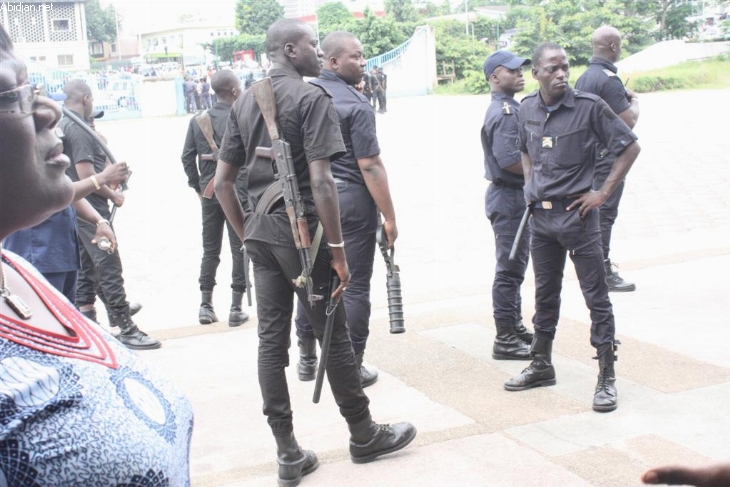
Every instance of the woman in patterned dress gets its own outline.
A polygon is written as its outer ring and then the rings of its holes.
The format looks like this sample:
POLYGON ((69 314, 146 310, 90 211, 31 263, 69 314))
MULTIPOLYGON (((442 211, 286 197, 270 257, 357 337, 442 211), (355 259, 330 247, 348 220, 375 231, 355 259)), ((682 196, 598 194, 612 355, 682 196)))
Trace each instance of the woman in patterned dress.
MULTIPOLYGON (((29 264, 10 252, 2 251, 0 282, 0 487, 72 486, 127 487, 176 487, 189 485, 189 448, 193 425, 192 410, 188 399, 167 381, 153 372, 134 354, 107 333, 84 318, 63 296, 50 286, 29 264)), ((65 171, 69 163, 55 128, 62 114, 54 101, 38 95, 28 81, 25 63, 15 55, 9 35, 0 26, 0 240, 16 230, 36 224, 70 204, 74 192, 65 171)))

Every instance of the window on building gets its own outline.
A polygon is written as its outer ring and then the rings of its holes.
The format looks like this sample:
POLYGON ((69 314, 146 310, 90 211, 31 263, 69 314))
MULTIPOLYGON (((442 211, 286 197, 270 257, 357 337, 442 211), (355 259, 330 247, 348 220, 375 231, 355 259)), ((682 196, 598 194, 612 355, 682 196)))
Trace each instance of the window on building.
POLYGON ((69 31, 70 29, 70 23, 68 19, 54 19, 52 24, 53 26, 53 30, 56 31, 69 31))
POLYGON ((116 43, 112 43, 110 47, 112 53, 114 53, 118 50, 117 49, 116 43))
POLYGON ((61 66, 70 66, 74 64, 73 59, 73 55, 58 55, 58 65, 61 66))

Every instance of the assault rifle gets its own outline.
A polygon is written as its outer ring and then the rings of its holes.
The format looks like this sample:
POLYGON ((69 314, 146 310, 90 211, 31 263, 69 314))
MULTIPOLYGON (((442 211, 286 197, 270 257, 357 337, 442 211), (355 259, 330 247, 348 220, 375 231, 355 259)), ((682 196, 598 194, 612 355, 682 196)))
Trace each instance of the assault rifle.
MULTIPOLYGON (((63 114, 94 139, 105 153, 111 164, 116 164, 116 160, 108 147, 95 131, 76 115, 64 106, 61 106, 63 114)), ((117 206, 113 204, 109 221, 111 224, 115 217, 117 206)), ((122 191, 126 191, 128 187, 125 180, 120 186, 122 191)), ((131 175, 131 171, 129 171, 129 175, 127 181, 131 175)))
POLYGON ((399 268, 394 261, 394 247, 388 253, 387 240, 382 222, 378 227, 376 234, 376 239, 386 264, 386 282, 390 328, 390 334, 397 334, 405 332, 404 319, 399 268))
POLYGON ((299 253, 300 262, 302 267, 302 274, 292 282, 298 287, 306 287, 307 294, 310 307, 314 307, 315 301, 323 299, 323 295, 315 295, 311 275, 313 264, 310 252, 312 245, 304 204, 299 190, 295 168, 291 153, 290 145, 281 137, 276 119, 276 105, 271 78, 267 77, 251 85, 250 92, 255 99, 263 116, 272 144, 271 148, 258 147, 254 150, 257 156, 266 157, 272 160, 272 166, 275 178, 281 185, 286 211, 289 218, 295 245, 299 253))

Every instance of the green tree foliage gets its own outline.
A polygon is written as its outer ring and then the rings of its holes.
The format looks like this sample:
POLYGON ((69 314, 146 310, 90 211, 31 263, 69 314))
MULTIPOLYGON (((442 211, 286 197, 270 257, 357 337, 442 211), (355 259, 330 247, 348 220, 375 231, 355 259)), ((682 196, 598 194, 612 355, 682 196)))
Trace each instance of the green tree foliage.
POLYGON ((456 20, 440 20, 432 23, 435 31, 437 64, 439 73, 443 62, 450 67, 452 60, 457 78, 464 78, 467 73, 476 71, 481 72, 484 60, 490 51, 487 46, 471 36, 466 37, 463 22, 456 20))
POLYGON ((447 15, 451 14, 451 6, 449 0, 443 0, 439 3, 432 1, 428 1, 421 5, 418 12, 420 18, 429 18, 447 15))
POLYGON ((216 38, 212 44, 208 44, 204 47, 210 47, 212 52, 219 56, 221 61, 233 61, 233 52, 238 51, 253 50, 259 58, 265 51, 265 34, 250 35, 246 34, 233 37, 226 37, 216 38))
POLYGON ((554 0, 550 2, 539 2, 535 0, 526 0, 524 5, 512 8, 508 14, 508 18, 519 29, 513 38, 513 44, 509 49, 521 55, 529 56, 534 48, 542 42, 556 42, 566 49, 571 63, 576 64, 586 64, 592 55, 591 38, 594 30, 603 25, 612 25, 622 33, 624 52, 629 53, 637 52, 651 42, 646 33, 647 29, 645 19, 635 13, 627 15, 631 8, 629 0, 554 0))
POLYGON ((688 4, 684 4, 672 8, 667 11, 665 18, 665 23, 663 37, 666 38, 682 39, 690 35, 695 32, 697 27, 695 22, 689 22, 686 20, 692 13, 692 7, 688 4))
POLYGON ((334 2, 325 4, 319 8, 316 12, 318 24, 318 31, 320 40, 323 40, 326 35, 332 32, 341 30, 352 31, 351 25, 356 21, 352 14, 342 2, 334 2))
POLYGON ((279 4, 277 0, 237 0, 235 8, 235 24, 237 29, 243 34, 253 35, 260 34, 264 34, 270 25, 277 20, 283 18, 284 14, 284 8, 279 4))
POLYGON ((418 14, 411 0, 385 0, 384 6, 387 16, 391 17, 398 22, 415 22, 418 18, 418 14))
POLYGON ((106 8, 102 8, 98 0, 88 0, 85 4, 86 26, 88 39, 101 42, 112 42, 116 37, 116 23, 114 7, 110 4, 106 8))
POLYGON ((405 41, 415 32, 416 23, 404 22, 397 23, 390 17, 382 18, 375 16, 373 12, 367 7, 364 12, 364 18, 353 22, 349 25, 347 30, 359 38, 364 48, 364 54, 366 58, 371 58, 389 51, 393 49, 405 41))

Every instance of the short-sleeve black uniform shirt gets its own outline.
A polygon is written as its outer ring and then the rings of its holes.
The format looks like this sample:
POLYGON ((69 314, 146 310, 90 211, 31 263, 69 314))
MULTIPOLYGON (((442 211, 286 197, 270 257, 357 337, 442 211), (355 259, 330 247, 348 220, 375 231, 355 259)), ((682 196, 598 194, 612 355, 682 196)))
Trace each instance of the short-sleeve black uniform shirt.
POLYGON ((333 103, 341 124, 341 132, 346 149, 346 153, 334 161, 331 168, 333 176, 346 181, 364 185, 365 183, 357 161, 359 159, 379 155, 380 150, 377 138, 375 122, 375 113, 366 97, 349 85, 333 71, 323 70, 319 78, 309 82, 325 88, 333 95, 333 103))
POLYGON ((502 183, 511 186, 521 186, 525 183, 522 175, 509 172, 504 168, 521 162, 521 153, 518 143, 518 121, 519 103, 513 98, 502 93, 494 92, 491 97, 491 102, 487 110, 481 132, 481 139, 484 155, 485 178, 498 184, 502 183))
POLYGON ((591 59, 588 69, 580 76, 575 85, 575 89, 583 92, 587 92, 595 94, 602 98, 617 115, 631 107, 627 97, 626 89, 622 82, 617 75, 617 69, 615 65, 601 58, 595 57, 591 59))
MULTIPOLYGON (((288 67, 273 68, 268 73, 273 85, 277 110, 277 122, 282 136, 290 145, 300 192, 304 202, 310 226, 316 226, 317 218, 312 195, 308 164, 313 161, 325 159, 333 161, 345 153, 338 117, 332 104, 331 97, 323 88, 304 82, 297 72, 288 67)), ((246 214, 244 240, 256 240, 278 245, 293 247, 294 243, 290 225, 283 203, 275 206, 270 214, 262 215, 252 211, 268 187, 275 182, 271 159, 255 156, 256 146, 271 147, 271 141, 258 105, 248 90, 242 94, 232 107, 226 132, 219 153, 219 159, 239 167, 245 167, 248 174, 247 194, 251 209, 246 214)))
MULTIPOLYGON (((63 139, 64 153, 69 157, 71 164, 67 170, 67 175, 74 181, 80 181, 76 168, 76 164, 83 162, 92 163, 96 173, 103 171, 106 165, 106 155, 93 137, 86 132, 67 117, 62 119, 59 125, 64 134, 63 139)), ((86 197, 92 207, 103 215, 109 212, 108 200, 94 191, 86 197)), ((84 118, 79 114, 74 112, 80 119, 84 118)))
POLYGON ((612 154, 617 156, 638 138, 629 128, 610 108, 602 99, 595 95, 569 89, 561 100, 551 108, 545 105, 538 91, 523 98, 519 114, 520 124, 520 149, 529 155, 533 164, 532 176, 524 185, 525 199, 530 201, 563 199, 571 195, 587 192, 591 189, 595 170, 596 152, 602 144, 612 154))

